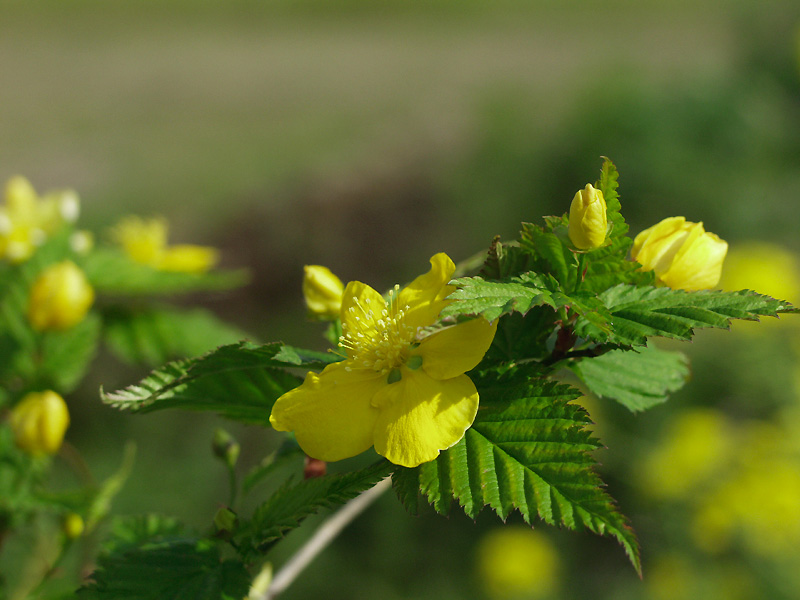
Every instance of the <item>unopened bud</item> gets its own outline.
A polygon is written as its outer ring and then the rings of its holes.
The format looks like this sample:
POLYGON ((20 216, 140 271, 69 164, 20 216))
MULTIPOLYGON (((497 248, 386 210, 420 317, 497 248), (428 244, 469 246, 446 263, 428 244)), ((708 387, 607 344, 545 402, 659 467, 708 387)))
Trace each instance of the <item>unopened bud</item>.
POLYGON ((636 235, 631 251, 632 258, 641 264, 644 270, 653 270, 658 284, 672 288, 692 291, 710 289, 716 286, 721 276, 722 266, 729 245, 716 235, 705 231, 702 223, 687 222, 684 217, 670 217, 636 235))
POLYGON ((585 188, 576 193, 570 206, 568 235, 575 247, 582 250, 591 250, 602 246, 606 240, 607 230, 607 206, 602 192, 588 183, 585 188))
POLYGON ((41 392, 29 392, 10 412, 10 423, 16 445, 21 449, 33 455, 53 454, 59 450, 70 421, 68 409, 62 397, 54 391, 49 390, 41 392))
POLYGON ((340 279, 327 268, 319 265, 305 265, 304 270, 304 276, 302 288, 308 310, 312 317, 320 319, 334 319, 338 316, 341 309, 344 287, 340 279))
POLYGON ((41 273, 32 286, 28 307, 28 318, 33 328, 40 331, 68 329, 83 320, 94 300, 94 291, 82 270, 71 261, 67 260, 50 266, 41 273))
POLYGON ((231 468, 235 467, 240 451, 240 445, 228 432, 223 429, 219 428, 215 431, 212 443, 212 450, 215 456, 221 459, 231 468))

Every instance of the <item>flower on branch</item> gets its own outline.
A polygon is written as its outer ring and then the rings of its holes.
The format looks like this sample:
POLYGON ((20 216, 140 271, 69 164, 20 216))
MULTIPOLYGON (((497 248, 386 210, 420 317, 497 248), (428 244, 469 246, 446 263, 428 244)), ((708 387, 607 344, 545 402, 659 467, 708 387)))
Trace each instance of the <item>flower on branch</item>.
POLYGON ((33 455, 53 454, 59 450, 70 421, 67 405, 61 396, 53 391, 29 392, 12 410, 10 414, 10 423, 16 445, 21 449, 33 455))
POLYGON ((493 340, 497 325, 480 318, 450 326, 437 327, 439 312, 452 301, 446 299, 455 289, 449 282, 455 270, 452 260, 444 252, 431 257, 431 269, 402 289, 396 286, 385 299, 371 287, 358 281, 347 283, 341 308, 342 333, 339 344, 346 356, 345 360, 327 366, 320 374, 308 373, 303 384, 280 397, 275 404, 269 421, 278 431, 294 431, 299 444, 308 455, 326 461, 334 461, 357 455, 373 446, 377 452, 395 464, 411 467, 436 459, 440 451, 455 445, 471 425, 477 412, 479 397, 474 384, 465 373, 478 365, 493 340))
POLYGON ((684 217, 669 217, 636 235, 631 251, 632 258, 641 264, 644 270, 653 270, 656 277, 657 283, 671 288, 692 291, 710 289, 716 286, 720 279, 723 263, 729 245, 715 234, 705 231, 702 223, 687 222, 684 217))
POLYGON ((78 196, 73 190, 52 191, 40 198, 28 180, 20 176, 14 176, 7 182, 5 192, 5 204, 0 207, 0 258, 4 258, 13 263, 25 262, 44 241, 65 223, 72 223, 77 220, 80 208, 78 196))
POLYGON ((343 297, 344 287, 340 279, 326 267, 318 265, 305 265, 304 270, 304 276, 302 288, 306 304, 310 315, 318 319, 335 319, 340 313, 343 297))
POLYGON ((578 191, 575 195, 570 206, 568 234, 571 241, 579 250, 591 250, 602 246, 605 242, 607 234, 607 206, 602 192, 588 183, 585 188, 578 191))
POLYGON ((128 256, 134 261, 162 271, 194 273, 203 273, 214 267, 219 260, 219 253, 215 248, 188 244, 171 246, 167 245, 168 225, 166 219, 158 218, 145 220, 135 216, 130 216, 123 219, 112 231, 113 237, 122 247, 128 256))
POLYGON ((82 270, 71 261, 66 260, 47 267, 37 278, 31 288, 28 306, 28 319, 34 329, 40 331, 69 329, 83 320, 94 301, 94 291, 82 270))

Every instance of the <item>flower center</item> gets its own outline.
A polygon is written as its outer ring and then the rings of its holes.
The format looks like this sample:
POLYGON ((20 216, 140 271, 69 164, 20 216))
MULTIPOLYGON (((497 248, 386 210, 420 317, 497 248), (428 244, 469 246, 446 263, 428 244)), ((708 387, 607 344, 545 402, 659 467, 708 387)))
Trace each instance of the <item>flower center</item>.
POLYGON ((354 305, 349 308, 351 318, 342 324, 342 335, 339 339, 339 345, 346 350, 351 362, 346 369, 359 368, 369 369, 384 374, 400 367, 408 360, 410 347, 416 332, 412 327, 404 323, 405 316, 408 306, 400 307, 397 302, 398 286, 389 292, 389 301, 381 307, 371 307, 369 298, 365 298, 363 303, 354 297, 354 305))

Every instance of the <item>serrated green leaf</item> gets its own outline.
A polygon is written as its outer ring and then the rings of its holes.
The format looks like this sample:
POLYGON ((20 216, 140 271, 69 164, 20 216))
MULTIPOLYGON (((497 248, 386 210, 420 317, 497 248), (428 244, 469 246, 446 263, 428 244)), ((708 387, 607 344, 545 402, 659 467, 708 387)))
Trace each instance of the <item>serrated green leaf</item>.
POLYGON ((174 539, 170 540, 148 542, 136 547, 122 549, 99 557, 97 568, 91 577, 91 583, 77 591, 77 597, 83 600, 240 600, 247 595, 251 579, 245 567, 241 562, 233 560, 222 560, 218 544, 214 541, 201 539, 174 539))
POLYGON ((558 285, 552 277, 530 273, 504 281, 486 281, 480 277, 468 277, 457 279, 452 282, 458 289, 447 297, 454 301, 442 311, 442 317, 450 317, 462 315, 483 315, 487 320, 492 321, 502 315, 517 312, 524 314, 534 307, 546 305, 556 309, 568 304, 570 299, 558 291, 558 285))
POLYGON ((690 340, 695 328, 713 327, 727 329, 732 319, 756 320, 761 316, 776 316, 780 313, 798 312, 791 304, 746 290, 731 292, 709 291, 690 292, 661 287, 618 285, 599 296, 611 313, 614 331, 610 342, 625 345, 644 345, 648 336, 658 336, 690 340))
POLYGON ((394 483, 401 497, 412 510, 416 505, 411 490, 418 488, 439 513, 446 513, 452 499, 457 500, 467 515, 474 518, 487 504, 504 520, 515 509, 529 522, 537 515, 546 522, 574 529, 584 527, 601 535, 610 534, 621 543, 635 568, 640 569, 638 546, 635 535, 603 489, 603 484, 593 469, 594 462, 589 453, 600 445, 585 427, 591 423, 585 410, 570 402, 581 395, 576 389, 539 378, 520 377, 516 381, 484 384, 477 382, 481 403, 475 422, 458 444, 440 454, 439 459, 412 469, 400 468, 395 472, 394 483))
POLYGON ((635 350, 617 349, 596 357, 581 359, 569 365, 591 392, 598 396, 614 399, 634 412, 645 410, 667 400, 669 394, 679 390, 690 377, 689 363, 687 358, 682 352, 668 351, 649 346, 635 350))
POLYGON ((172 307, 131 307, 115 305, 104 309, 105 340, 110 350, 126 363, 150 365, 162 364, 172 359, 196 356, 225 344, 232 344, 248 337, 245 332, 220 320, 210 312, 202 309, 184 310, 172 307))
POLYGON ((246 548, 256 553, 265 552, 272 543, 279 539, 290 530, 297 527, 306 517, 323 509, 342 504, 373 486, 385 477, 391 474, 396 467, 384 459, 366 468, 355 472, 343 474, 329 475, 304 480, 296 484, 289 482, 273 494, 267 501, 257 508, 251 520, 237 536, 239 546, 244 552, 246 548))
POLYGON ((258 346, 250 343, 240 343, 222 347, 199 358, 168 363, 137 384, 112 393, 101 392, 102 401, 117 408, 145 413, 168 408, 178 408, 216 412, 225 417, 243 422, 267 425, 272 406, 279 396, 299 385, 300 379, 279 367, 295 366, 279 359, 278 355, 284 345, 275 343, 258 346))
MULTIPOLYGON (((524 223, 520 243, 522 248, 527 250, 539 258, 542 264, 535 270, 552 274, 560 283, 563 290, 570 292, 575 288, 578 273, 577 268, 578 263, 576 254, 570 250, 562 238, 553 231, 548 231, 535 225, 524 223)), ((563 217, 553 217, 548 220, 548 229, 556 228, 562 230, 562 236, 566 231, 566 226, 563 217)))
POLYGON ((602 192, 607 208, 607 219, 611 226, 610 236, 614 239, 625 237, 629 229, 621 213, 621 205, 618 190, 619 185, 618 180, 619 175, 614 163, 609 159, 603 156, 604 160, 602 167, 600 179, 593 186, 602 192))
POLYGON ((103 294, 134 295, 172 294, 208 290, 224 290, 239 287, 247 282, 248 274, 244 270, 230 271, 213 270, 205 273, 191 273, 160 271, 149 266, 134 262, 120 250, 109 248, 101 248, 95 250, 84 259, 83 264, 84 271, 95 290, 103 294))
POLYGON ((533 270, 535 261, 529 252, 522 250, 517 242, 503 244, 500 240, 500 236, 496 236, 493 240, 482 268, 479 274, 486 279, 501 280, 533 270))
POLYGON ((111 521, 111 525, 107 540, 103 544, 104 552, 108 554, 122 549, 140 546, 148 542, 167 539, 174 539, 183 534, 185 529, 183 524, 176 518, 168 516, 149 513, 151 514, 115 516, 111 521))

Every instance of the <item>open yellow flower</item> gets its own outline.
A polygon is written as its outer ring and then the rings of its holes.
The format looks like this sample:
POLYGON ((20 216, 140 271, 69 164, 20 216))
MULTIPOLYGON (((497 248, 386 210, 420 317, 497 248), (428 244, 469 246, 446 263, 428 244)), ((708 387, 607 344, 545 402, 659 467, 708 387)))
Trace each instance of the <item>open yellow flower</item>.
POLYGON ((134 215, 124 218, 114 229, 112 235, 132 260, 163 271, 193 273, 203 273, 213 267, 219 260, 219 253, 215 248, 189 244, 167 246, 168 226, 166 220, 159 218, 144 220, 134 215))
POLYGON ((28 180, 20 176, 15 176, 8 180, 5 190, 5 205, 0 207, 0 258, 4 258, 14 263, 19 263, 29 259, 37 247, 44 243, 48 235, 52 234, 65 223, 71 223, 77 220, 80 205, 77 194, 72 190, 51 191, 40 198, 28 180))
POLYGON ((456 267, 446 254, 440 253, 431 258, 431 269, 401 290, 396 286, 387 301, 370 286, 354 280, 346 286, 341 310, 342 330, 340 345, 347 354, 346 360, 327 366, 320 374, 308 373, 303 384, 280 397, 275 404, 269 420, 278 431, 294 431, 299 444, 308 455, 321 460, 334 461, 357 455, 374 445, 376 451, 395 464, 411 467, 436 459, 440 451, 455 445, 473 423, 478 407, 478 392, 466 372, 478 365, 493 339, 497 326, 479 318, 445 328, 434 328, 442 309, 450 303, 446 297, 456 289, 448 284, 456 267))

